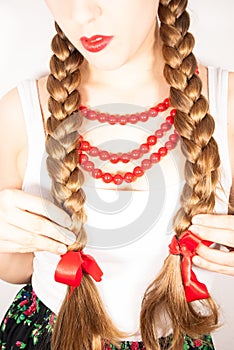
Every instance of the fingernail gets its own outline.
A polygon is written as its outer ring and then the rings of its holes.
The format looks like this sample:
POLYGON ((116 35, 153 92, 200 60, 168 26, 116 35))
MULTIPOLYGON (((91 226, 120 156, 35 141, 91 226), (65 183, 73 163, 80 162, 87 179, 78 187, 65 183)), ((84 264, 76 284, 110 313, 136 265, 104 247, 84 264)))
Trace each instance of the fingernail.
POLYGON ((195 265, 201 265, 201 261, 199 257, 198 256, 194 256, 192 260, 195 265))
POLYGON ((71 218, 68 216, 66 216, 64 220, 64 226, 66 227, 70 227, 72 223, 71 218))
POLYGON ((69 232, 65 234, 65 238, 66 238, 68 244, 70 245, 74 243, 75 243, 76 239, 76 236, 71 232, 69 232))
POLYGON ((66 246, 59 246, 57 250, 58 253, 60 254, 64 254, 68 251, 67 250, 66 246))

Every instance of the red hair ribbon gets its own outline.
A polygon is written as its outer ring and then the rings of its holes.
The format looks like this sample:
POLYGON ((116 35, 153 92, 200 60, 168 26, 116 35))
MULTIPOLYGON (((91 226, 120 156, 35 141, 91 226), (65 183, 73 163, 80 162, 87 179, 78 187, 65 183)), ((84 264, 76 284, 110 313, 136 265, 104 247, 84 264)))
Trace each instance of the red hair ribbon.
POLYGON ((71 286, 71 294, 75 288, 79 286, 81 282, 83 274, 83 271, 87 273, 93 277, 95 281, 100 282, 103 273, 99 266, 92 256, 84 254, 82 251, 70 251, 61 256, 61 259, 58 264, 55 273, 55 281, 71 286))
POLYGON ((169 246, 170 254, 177 255, 181 255, 182 257, 181 268, 182 272, 182 276, 186 298, 187 302, 191 302, 197 300, 209 298, 209 294, 206 285, 198 281, 196 276, 192 269, 192 259, 196 254, 196 249, 200 243, 210 246, 212 242, 203 240, 196 236, 195 234, 188 230, 185 230, 180 237, 174 236, 169 246))

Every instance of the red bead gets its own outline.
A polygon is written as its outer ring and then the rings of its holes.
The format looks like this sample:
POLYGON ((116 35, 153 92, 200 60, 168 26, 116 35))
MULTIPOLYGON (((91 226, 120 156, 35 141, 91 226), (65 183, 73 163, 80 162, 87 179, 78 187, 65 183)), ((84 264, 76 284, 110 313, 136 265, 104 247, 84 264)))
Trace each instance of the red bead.
POLYGON ((118 163, 120 159, 119 155, 117 154, 111 154, 110 157, 110 162, 114 164, 118 163))
POLYGON ((87 110, 87 107, 82 105, 81 105, 77 108, 80 108, 78 109, 82 111, 87 110))
POLYGON ((177 112, 176 109, 172 109, 170 112, 170 115, 173 117, 175 117, 177 112))
POLYGON ((82 116, 87 117, 88 111, 89 110, 85 107, 81 108, 79 108, 81 112, 82 116))
POLYGON ((83 163, 83 166, 85 170, 89 172, 92 171, 93 171, 94 167, 94 163, 90 161, 87 161, 83 163))
POLYGON ((165 147, 161 147, 161 149, 160 147, 158 151, 160 155, 161 156, 163 157, 167 155, 167 148, 165 147))
POLYGON ((138 117, 140 118, 138 119, 142 122, 144 122, 148 121, 149 117, 147 113, 145 112, 141 112, 143 113, 140 113, 138 117))
POLYGON ((139 159, 141 156, 141 152, 137 149, 133 150, 130 154, 131 158, 135 159, 139 159))
POLYGON ((158 107, 158 111, 161 112, 165 111, 167 108, 165 104, 166 103, 160 103, 156 106, 158 107))
POLYGON ((79 163, 82 164, 87 161, 88 161, 88 156, 84 154, 81 154, 79 157, 79 163))
POLYGON ((95 157, 99 155, 99 149, 96 147, 91 147, 89 151, 89 155, 93 157, 95 157))
POLYGON ((87 152, 88 151, 90 150, 90 146, 91 147, 89 142, 87 141, 81 141, 80 149, 87 152))
POLYGON ((79 137, 78 141, 81 142, 83 140, 83 136, 81 135, 79 135, 79 137))
POLYGON ((87 114, 87 118, 90 120, 96 120, 97 116, 97 113, 95 111, 89 110, 88 110, 87 114))
POLYGON ((126 153, 123 153, 120 158, 120 160, 124 163, 128 163, 130 160, 130 155, 126 153))
POLYGON ((101 170, 99 168, 95 168, 94 170, 93 168, 92 175, 93 177, 97 179, 100 179, 102 176, 103 175, 101 170))
POLYGON ((142 144, 141 144, 139 148, 141 153, 143 153, 144 154, 149 152, 149 145, 146 143, 142 144))
POLYGON ((112 115, 110 115, 108 119, 109 124, 113 125, 117 123, 117 119, 116 116, 112 115))
POLYGON ((152 146, 156 144, 157 142, 157 137, 153 135, 150 135, 147 139, 147 144, 148 142, 149 146, 152 146))
POLYGON ((159 111, 157 107, 158 106, 151 108, 150 109, 148 112, 149 116, 152 117, 156 117, 157 116, 159 111))
POLYGON ((126 116, 120 116, 118 120, 118 121, 121 125, 125 125, 127 122, 128 121, 126 116))
POLYGON ((143 169, 139 166, 138 166, 134 168, 133 173, 136 177, 140 177, 144 175, 144 173, 143 169))
POLYGON ((107 117, 105 113, 102 113, 98 115, 98 121, 102 123, 106 122, 107 121, 107 117))
POLYGON ((155 132, 155 136, 158 138, 162 138, 164 134, 163 130, 160 129, 155 132))
POLYGON ((170 102, 169 98, 167 98, 162 102, 165 104, 166 108, 169 108, 170 106, 170 102))
POLYGON ((105 183, 110 183, 113 179, 112 175, 109 173, 104 173, 102 176, 102 178, 105 183))
POLYGON ((179 137, 177 134, 172 134, 169 136, 169 140, 175 143, 178 141, 179 137))
POLYGON ((170 115, 170 116, 167 117, 166 120, 169 124, 173 125, 174 123, 174 117, 170 115))
POLYGON ((113 182, 117 185, 118 185, 122 184, 123 180, 124 180, 122 176, 120 174, 116 174, 118 175, 113 176, 113 182))
POLYGON ((130 183, 134 180, 135 177, 133 173, 129 172, 127 172, 124 176, 124 178, 125 182, 130 183))
POLYGON ((128 119, 130 123, 134 124, 138 122, 138 120, 139 120, 137 115, 133 114, 131 115, 130 115, 128 119))
POLYGON ((160 154, 155 152, 156 153, 152 153, 150 157, 150 161, 153 163, 158 163, 159 162, 161 158, 160 154))
POLYGON ((147 170, 151 168, 152 164, 150 160, 149 159, 145 159, 141 162, 141 166, 143 170, 147 170))
POLYGON ((170 150, 174 149, 176 144, 175 143, 171 141, 168 141, 165 143, 165 148, 166 146, 167 150, 170 150))
POLYGON ((163 131, 167 131, 171 129, 172 125, 166 122, 161 124, 161 128, 163 131))
POLYGON ((110 156, 108 152, 106 151, 100 151, 99 154, 100 159, 104 161, 111 159, 110 158, 110 156))

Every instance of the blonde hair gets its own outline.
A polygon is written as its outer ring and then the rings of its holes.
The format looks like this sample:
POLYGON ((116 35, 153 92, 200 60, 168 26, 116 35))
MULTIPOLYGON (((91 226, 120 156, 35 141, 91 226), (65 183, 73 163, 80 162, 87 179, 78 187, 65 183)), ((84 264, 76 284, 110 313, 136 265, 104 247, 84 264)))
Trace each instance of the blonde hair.
MULTIPOLYGON (((218 180, 219 155, 217 145, 212 136, 214 129, 214 122, 208 111, 208 102, 201 93, 202 85, 200 78, 195 74, 197 63, 192 51, 194 46, 194 37, 188 32, 189 24, 189 17, 186 11, 187 0, 161 0, 158 13, 161 22, 160 33, 163 43, 163 53, 165 61, 164 75, 166 80, 170 85, 170 101, 172 106, 176 108, 175 127, 181 137, 181 149, 186 158, 185 169, 185 184, 181 197, 181 207, 174 218, 174 230, 178 236, 190 226, 192 217, 199 213, 213 213, 215 201, 215 190, 218 180)), ((77 236, 77 242, 69 249, 80 250, 86 246, 87 237, 84 227, 86 216, 84 210, 85 195, 82 186, 84 181, 82 173, 78 166, 77 148, 81 118, 77 110, 80 100, 79 88, 80 80, 80 67, 83 61, 83 57, 70 42, 56 23, 57 32, 52 42, 53 55, 50 64, 51 73, 48 78, 47 86, 50 96, 48 105, 51 115, 47 122, 47 130, 46 149, 48 154, 47 163, 48 172, 52 180, 51 192, 55 202, 71 216, 73 224, 71 229, 77 236)), ((201 313, 196 303, 186 303, 181 274, 181 257, 170 255, 166 260, 160 274, 147 289, 143 298, 140 320, 142 339, 147 349, 154 350, 160 349, 157 333, 157 326, 163 309, 170 318, 173 330, 173 350, 181 350, 185 334, 195 338, 210 332, 216 327, 218 320, 217 308, 211 298, 200 302, 205 313, 201 313)), ((101 349, 101 341, 108 340, 118 347, 120 339, 124 339, 126 335, 115 327, 105 310, 95 284, 88 274, 84 274, 81 284, 73 293, 70 299, 66 297, 59 313, 53 334, 51 346, 52 350, 76 350, 101 349)))

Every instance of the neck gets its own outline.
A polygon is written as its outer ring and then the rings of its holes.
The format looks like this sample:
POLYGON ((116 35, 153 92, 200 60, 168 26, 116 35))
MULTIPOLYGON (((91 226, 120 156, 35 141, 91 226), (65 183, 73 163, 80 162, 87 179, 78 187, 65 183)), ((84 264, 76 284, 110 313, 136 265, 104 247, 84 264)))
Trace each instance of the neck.
POLYGON ((155 20, 156 24, 150 32, 143 44, 133 56, 129 58, 127 62, 116 69, 110 70, 101 70, 90 64, 86 61, 84 62, 83 67, 86 84, 107 87, 111 87, 128 89, 134 86, 152 82, 162 77, 164 62, 162 55, 162 46, 159 34, 158 24, 155 20))
POLYGON ((126 63, 117 69, 104 71, 92 66, 85 60, 81 68, 82 72, 82 84, 80 88, 82 99, 81 103, 90 107, 112 103, 127 103, 149 107, 155 105, 169 95, 169 87, 163 76, 164 62, 162 54, 162 45, 159 33, 158 23, 149 34, 143 45, 134 56, 129 59, 126 63))

